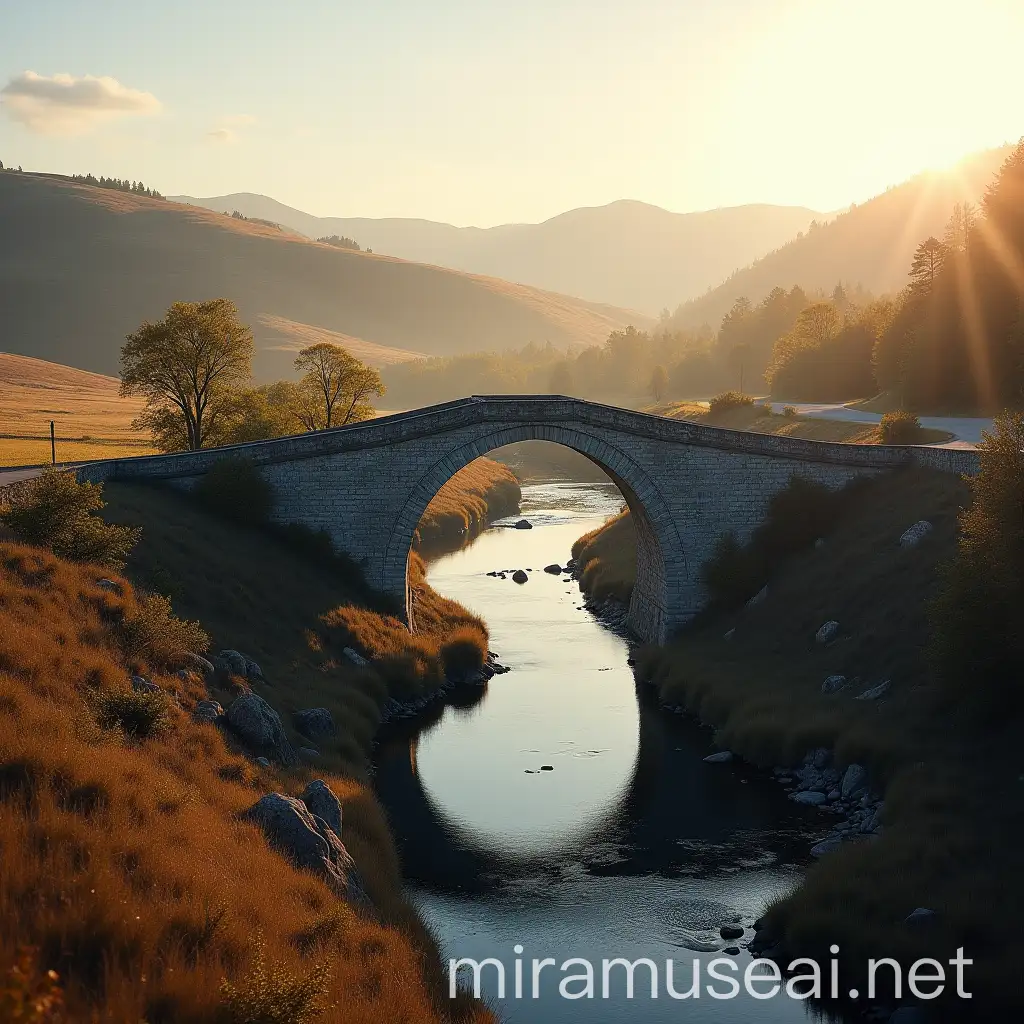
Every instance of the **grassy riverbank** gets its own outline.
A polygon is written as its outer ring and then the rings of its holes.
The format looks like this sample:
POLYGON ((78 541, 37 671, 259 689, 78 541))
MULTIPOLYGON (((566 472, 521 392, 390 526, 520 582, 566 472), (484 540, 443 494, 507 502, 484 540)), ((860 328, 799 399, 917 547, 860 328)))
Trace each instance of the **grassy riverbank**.
POLYGON ((484 528, 488 523, 518 511, 521 495, 519 479, 508 466, 488 458, 478 458, 458 472, 437 493, 425 510, 415 536, 415 544, 418 550, 428 551, 460 545, 464 539, 484 528))
MULTIPOLYGON (((1020 1005, 1013 978, 1021 950, 1019 919, 1024 910, 1024 889, 1019 880, 1017 849, 1024 836, 1017 751, 1019 727, 1013 714, 987 716, 971 705, 969 678, 956 693, 938 682, 928 657, 932 633, 928 609, 938 590, 940 567, 956 554, 957 512, 970 499, 966 484, 948 475, 909 469, 875 479, 851 493, 823 544, 793 553, 772 572, 765 597, 753 606, 710 612, 668 646, 637 651, 637 670, 667 705, 680 707, 715 727, 719 745, 760 766, 798 765, 809 749, 829 747, 840 769, 855 762, 869 769, 872 788, 885 794, 882 835, 844 845, 811 866, 804 885, 793 896, 769 909, 768 930, 789 954, 827 959, 833 942, 842 948, 845 987, 864 987, 867 958, 892 956, 907 964, 925 955, 947 962, 959 945, 976 961, 967 974, 976 997, 970 1005, 951 999, 952 985, 936 1007, 939 1020, 968 1020, 1020 1005), (926 518, 934 526, 916 547, 900 548, 898 538, 911 524, 926 518), (840 623, 840 638, 827 646, 815 642, 816 629, 832 618, 840 623), (919 928, 904 922, 917 906, 936 911, 931 923, 919 928), (892 688, 879 700, 857 700, 858 694, 886 679, 892 688), (830 675, 844 675, 850 682, 836 694, 822 693, 822 682, 830 675)), ((622 596, 628 593, 633 562, 626 524, 620 519, 581 544, 582 565, 593 555, 592 579, 622 596)), ((823 814, 822 836, 833 819, 823 814)))
POLYGON ((69 1020, 101 1019, 116 1022, 254 1024, 283 1021, 408 1022, 491 1021, 490 1013, 468 1000, 449 1004, 438 948, 402 892, 401 874, 390 831, 367 778, 368 753, 389 701, 427 695, 437 687, 449 632, 464 646, 468 629, 486 651, 486 631, 455 604, 438 600, 424 636, 375 665, 357 668, 339 650, 358 639, 343 620, 347 608, 370 622, 387 614, 342 560, 331 560, 257 527, 224 522, 179 493, 123 485, 106 488, 108 521, 143 526, 123 577, 9 543, 0 544, 0 843, 0 994, 17 984, 8 972, 22 946, 34 949, 28 961, 33 983, 45 984, 45 970, 59 971, 69 1020), (240 814, 266 792, 298 794, 311 778, 325 779, 344 804, 343 838, 380 918, 357 915, 316 877, 291 867, 240 814), (171 597, 176 614, 202 622, 215 650, 231 646, 259 662, 266 680, 177 678, 171 665, 124 653, 118 624, 140 604, 131 581, 171 597), (238 749, 231 733, 190 720, 196 700, 212 698, 227 706, 247 686, 275 707, 294 746, 308 744, 293 728, 294 711, 326 706, 337 725, 337 735, 318 740, 316 765, 294 769, 262 768, 238 749), (101 726, 99 709, 133 702, 128 673, 142 671, 173 696, 148 738, 101 726), (321 1011, 300 1014, 281 996, 277 1016, 233 1009, 220 988, 224 977, 251 994, 257 990, 261 955, 282 992, 290 985, 307 993, 321 1011), (120 595, 96 584, 103 575, 121 584, 120 595))

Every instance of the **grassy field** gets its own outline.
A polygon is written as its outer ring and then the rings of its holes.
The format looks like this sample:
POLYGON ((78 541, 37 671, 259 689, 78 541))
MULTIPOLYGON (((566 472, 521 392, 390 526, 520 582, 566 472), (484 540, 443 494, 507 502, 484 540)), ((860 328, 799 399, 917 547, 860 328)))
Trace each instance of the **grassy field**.
POLYGON ((55 425, 57 462, 147 454, 155 451, 145 436, 132 429, 131 422, 142 410, 142 400, 119 397, 119 379, 25 356, 0 352, 0 467, 45 464, 51 461, 49 426, 51 419, 55 425))
POLYGON ((119 622, 136 614, 136 594, 126 581, 119 595, 96 585, 103 571, 60 562, 45 552, 0 542, 0 849, 0 996, 17 987, 8 969, 24 946, 37 951, 26 960, 31 984, 45 985, 45 970, 58 970, 69 1020, 198 1024, 303 1021, 345 1022, 491 1020, 485 1010, 467 1003, 450 1005, 442 992, 438 954, 431 938, 401 894, 401 876, 386 823, 365 779, 365 758, 388 687, 377 674, 336 660, 323 616, 352 592, 343 579, 259 535, 209 519, 179 496, 125 488, 111 494, 110 518, 142 524, 146 533, 127 575, 173 591, 177 611, 207 618, 215 647, 229 643, 260 659, 270 684, 257 687, 280 711, 289 730, 291 709, 313 705, 330 707, 340 728, 337 742, 324 744, 323 767, 291 771, 262 769, 235 750, 224 731, 192 722, 188 713, 196 700, 210 695, 227 703, 241 683, 209 691, 195 674, 182 681, 163 664, 148 664, 119 647, 119 622), (315 877, 290 867, 239 814, 267 791, 297 793, 313 775, 325 778, 344 803, 344 838, 381 918, 359 916, 315 877), (100 726, 96 710, 109 695, 129 694, 128 671, 144 671, 178 700, 166 706, 161 730, 145 739, 100 726), (275 1012, 231 1011, 219 989, 225 976, 251 998, 259 991, 260 945, 277 995, 275 1012), (285 983, 316 997, 321 1013, 286 1011, 285 983))
MULTIPOLYGON (((662 404, 644 410, 655 414, 728 428, 763 433, 790 436, 812 440, 859 444, 881 444, 880 429, 875 425, 797 415, 789 416, 773 412, 766 406, 757 403, 715 414, 709 412, 707 403, 687 401, 662 404)), ((952 436, 946 432, 922 428, 917 444, 935 444, 950 440, 952 436)))

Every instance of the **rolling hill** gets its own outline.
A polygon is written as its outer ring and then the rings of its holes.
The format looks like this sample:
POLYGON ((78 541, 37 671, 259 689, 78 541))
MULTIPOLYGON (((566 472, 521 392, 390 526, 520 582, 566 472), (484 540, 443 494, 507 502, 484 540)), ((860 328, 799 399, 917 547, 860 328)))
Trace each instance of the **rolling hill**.
POLYGON ((172 302, 224 296, 235 301, 256 337, 255 374, 262 380, 290 374, 294 351, 313 339, 339 340, 378 366, 423 355, 506 349, 532 342, 574 348, 602 342, 610 331, 632 324, 644 328, 650 321, 641 314, 493 279, 376 255, 340 250, 270 226, 132 194, 86 186, 53 176, 2 172, 0 182, 0 349, 104 373, 116 373, 123 337, 145 319, 158 319, 172 302))
POLYGON ((656 314, 663 307, 676 305, 682 296, 696 296, 736 269, 793 237, 821 215, 807 208, 753 205, 682 214, 627 199, 600 207, 574 209, 538 224, 506 224, 490 228, 462 227, 424 220, 316 217, 261 195, 238 193, 211 198, 169 197, 175 201, 218 211, 268 219, 312 238, 334 235, 348 236, 377 253, 497 277, 656 314))
POLYGON ((726 281, 700 297, 684 302, 672 317, 673 326, 698 327, 705 323, 716 327, 738 297, 744 296, 756 303, 777 286, 789 289, 797 284, 810 293, 821 290, 831 292, 837 282, 855 286, 859 284, 876 295, 900 290, 906 283, 914 248, 931 234, 940 238, 955 203, 963 201, 977 202, 1010 151, 1010 146, 973 155, 948 172, 926 172, 861 204, 798 237, 730 276, 726 281))

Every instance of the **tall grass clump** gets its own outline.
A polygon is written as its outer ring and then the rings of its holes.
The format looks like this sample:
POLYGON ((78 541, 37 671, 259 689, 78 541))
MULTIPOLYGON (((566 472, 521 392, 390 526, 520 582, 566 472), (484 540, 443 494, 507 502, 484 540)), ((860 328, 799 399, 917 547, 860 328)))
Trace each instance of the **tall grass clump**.
POLYGON ((1004 413, 979 447, 981 466, 979 474, 970 480, 973 503, 961 516, 957 556, 945 568, 940 592, 932 608, 932 657, 937 670, 948 686, 964 698, 992 702, 1001 710, 1022 705, 1024 698, 1018 685, 1008 685, 1024 676, 1024 628, 1020 612, 1024 602, 1024 413, 1004 413))
POLYGON ((573 544, 571 554, 576 563, 581 589, 596 600, 612 597, 623 602, 629 601, 635 581, 636 571, 636 544, 635 531, 629 511, 625 509, 600 527, 581 537, 573 544))
POLYGON ((120 646, 128 663, 144 662, 152 666, 166 668, 180 665, 189 654, 206 652, 210 646, 210 638, 198 622, 180 619, 173 614, 169 599, 162 595, 138 593, 132 607, 119 622, 116 633, 120 646))
POLYGON ((17 483, 10 488, 8 504, 0 509, 0 520, 24 543, 48 548, 60 557, 71 561, 92 563, 112 569, 121 569, 140 536, 139 528, 106 523, 98 514, 105 506, 102 484, 79 483, 73 473, 49 469, 35 478, 17 483))
POLYGON ((880 422, 879 435, 882 444, 908 444, 915 443, 920 439, 922 430, 918 417, 912 413, 902 410, 885 412, 880 422))
POLYGON ((268 522, 274 505, 274 488, 262 475, 254 463, 246 458, 233 457, 218 460, 210 468, 208 472, 199 479, 193 491, 194 497, 211 512, 231 521, 248 525, 260 525, 268 522))

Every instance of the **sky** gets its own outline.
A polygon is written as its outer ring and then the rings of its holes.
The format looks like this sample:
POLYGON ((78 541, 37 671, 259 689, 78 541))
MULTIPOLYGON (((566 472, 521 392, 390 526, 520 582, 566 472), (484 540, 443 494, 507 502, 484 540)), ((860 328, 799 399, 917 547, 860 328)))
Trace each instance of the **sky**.
POLYGON ((1019 57, 1024 41, 1024 0, 551 0, 175 0, 0 0, 0 161, 27 169, 141 179, 165 194, 262 193, 319 216, 418 217, 464 225, 535 222, 569 209, 631 198, 681 212, 760 202, 841 210, 919 172, 1024 136, 1019 57))

